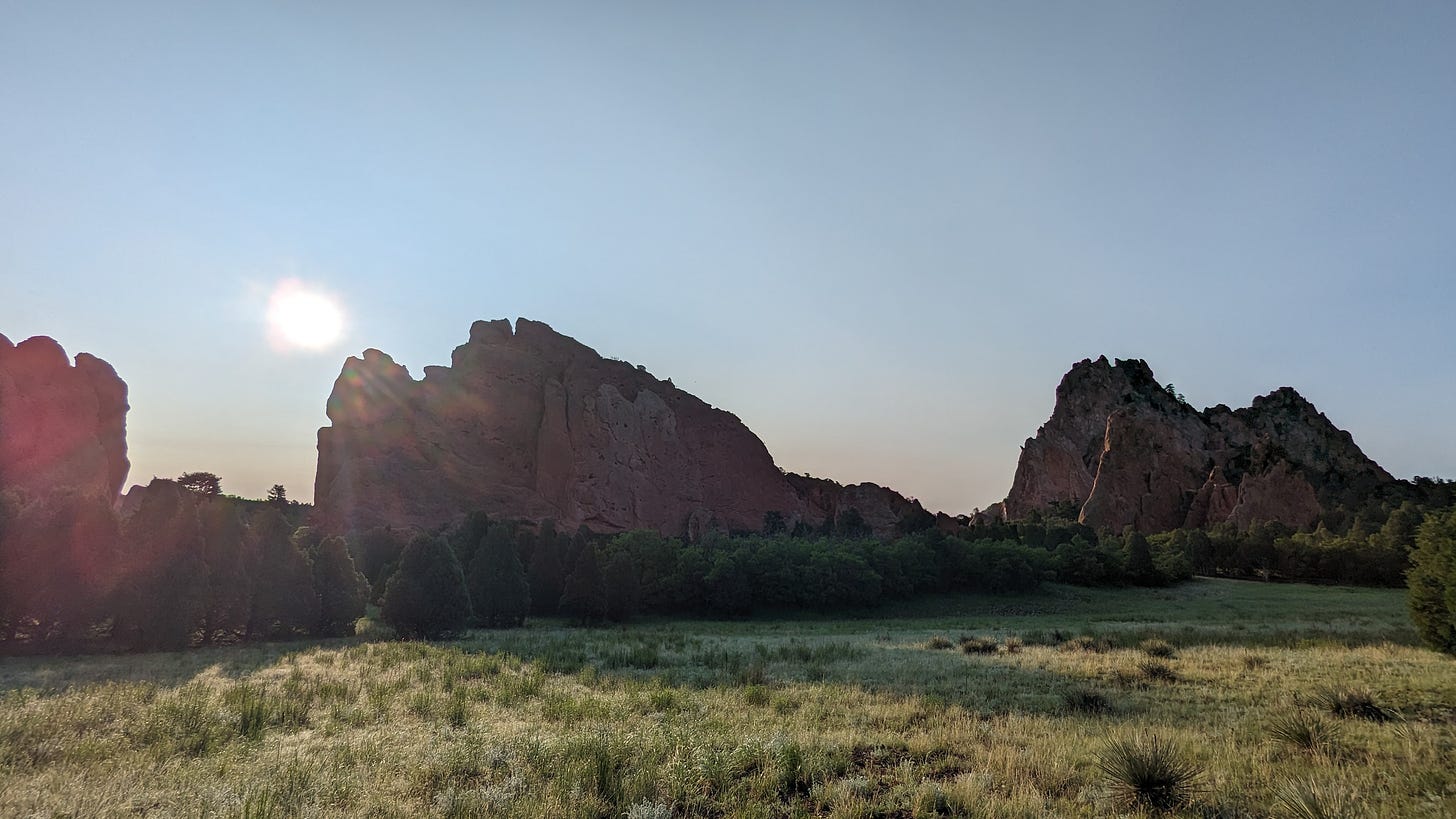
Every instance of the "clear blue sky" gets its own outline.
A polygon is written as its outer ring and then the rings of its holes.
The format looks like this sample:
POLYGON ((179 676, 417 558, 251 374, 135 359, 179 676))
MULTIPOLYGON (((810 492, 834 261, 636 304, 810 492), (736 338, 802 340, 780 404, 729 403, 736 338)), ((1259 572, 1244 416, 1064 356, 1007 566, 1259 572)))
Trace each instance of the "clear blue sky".
POLYGON ((1050 413, 1056 382, 1073 361, 1099 355, 1144 358, 1197 405, 1238 404, 1283 384, 1297 387, 1394 474, 1456 476, 1456 3, 1423 3, 709 3, 80 3, 0 1, 0 331, 15 340, 39 333, 110 360, 131 385, 131 483, 199 468, 221 473, 226 490, 258 497, 275 481, 308 498, 325 399, 345 355, 377 346, 411 367, 445 363, 475 318, 530 316, 736 412, 763 438, 782 467, 848 481, 877 480, 953 513, 993 503, 1008 489, 1020 445, 1050 413), (346 337, 325 352, 276 352, 264 339, 265 295, 287 277, 335 292, 347 313, 346 337))

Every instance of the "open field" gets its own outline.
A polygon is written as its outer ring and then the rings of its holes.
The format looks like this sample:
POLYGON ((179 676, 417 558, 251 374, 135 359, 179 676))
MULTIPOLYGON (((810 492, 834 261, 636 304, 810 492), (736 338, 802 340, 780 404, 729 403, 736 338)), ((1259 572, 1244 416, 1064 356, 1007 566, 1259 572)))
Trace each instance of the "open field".
POLYGON ((541 621, 517 631, 481 631, 445 644, 398 643, 369 637, 137 656, 6 659, 0 667, 0 816, 633 816, 1108 816, 1121 812, 1098 762, 1110 739, 1152 733, 1176 741, 1202 770, 1187 816, 1454 816, 1456 806, 1456 661, 1416 647, 1401 592, 1201 580, 1169 590, 1094 590, 1055 586, 1037 595, 939 598, 885 608, 861 618, 796 617, 735 622, 651 622, 591 631, 541 621), (1332 714, 1319 696, 1331 687, 1368 691, 1374 704, 1363 717, 1332 714))

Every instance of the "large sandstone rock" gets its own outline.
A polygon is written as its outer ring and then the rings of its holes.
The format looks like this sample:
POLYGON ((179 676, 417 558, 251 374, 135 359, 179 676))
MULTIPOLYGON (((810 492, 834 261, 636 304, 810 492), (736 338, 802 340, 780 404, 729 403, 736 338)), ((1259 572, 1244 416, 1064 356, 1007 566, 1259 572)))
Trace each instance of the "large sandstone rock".
POLYGON ((566 528, 582 525, 601 533, 648 527, 669 534, 696 534, 709 529, 759 530, 767 512, 779 512, 790 525, 801 520, 817 526, 846 504, 863 504, 862 516, 886 534, 895 510, 912 503, 888 490, 821 486, 807 498, 776 465, 762 442, 735 415, 711 406, 638 367, 608 358, 541 323, 519 318, 514 328, 505 320, 475 322, 467 343, 455 349, 450 367, 426 367, 422 381, 413 380, 405 368, 377 349, 346 361, 327 404, 331 425, 320 430, 315 502, 320 524, 333 531, 383 525, 426 528, 446 523, 471 510, 533 520, 552 518, 566 528))
POLYGON ((127 387, 109 364, 87 353, 77 354, 74 365, 60 345, 48 337, 33 337, 16 345, 0 334, 0 491, 15 490, 39 498, 62 488, 114 502, 130 467, 126 455, 125 418, 127 410, 127 387))
POLYGON ((1060 383, 1052 416, 1024 446, 1009 496, 991 511, 1009 520, 1021 519, 1034 510, 1077 508, 1082 522, 1118 531, 1127 525, 1148 533, 1186 526, 1200 527, 1228 521, 1245 528, 1260 521, 1277 521, 1300 527, 1312 525, 1326 507, 1358 499, 1395 482, 1392 477, 1362 453, 1348 432, 1339 429, 1288 386, 1254 400, 1250 407, 1233 411, 1222 405, 1198 412, 1158 384, 1146 362, 1135 360, 1108 361, 1105 357, 1076 363, 1060 383))

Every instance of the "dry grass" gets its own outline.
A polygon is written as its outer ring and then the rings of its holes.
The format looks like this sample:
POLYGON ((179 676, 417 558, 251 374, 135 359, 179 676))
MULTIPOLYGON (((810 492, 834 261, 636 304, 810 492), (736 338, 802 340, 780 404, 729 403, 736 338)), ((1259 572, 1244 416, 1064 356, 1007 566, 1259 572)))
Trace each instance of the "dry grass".
POLYGON ((1428 651, 1388 641, 1403 605, 1400 595, 1201 581, 1184 590, 1110 592, 1058 589, 1040 597, 947 599, 894 617, 645 624, 610 630, 576 630, 548 623, 513 632, 476 632, 457 642, 430 645, 363 639, 126 657, 7 660, 0 668, 0 816, 433 816, 570 817, 959 815, 1001 817, 1118 815, 1121 796, 1098 770, 1108 738, 1156 734, 1202 772, 1191 801, 1174 816, 1310 815, 1304 809, 1387 818, 1456 815, 1456 663, 1428 651), (1339 753, 1293 753, 1268 731, 1296 702, 1336 682, 1401 712, 1404 722, 1340 721, 1339 753), (1150 657, 1137 647, 1154 630, 1177 637, 1177 683, 1116 688, 1114 709, 1076 707, 1067 692, 1113 690, 1122 674, 1150 657), (1021 635, 1021 650, 979 654, 925 649, 933 634, 1021 635), (1043 636, 1055 630, 1091 637, 1096 650, 1059 651, 1043 636), (1288 611, 1286 623, 1243 627, 1238 611, 1263 608, 1288 611), (1344 605, 1357 612, 1339 634, 1326 625, 1344 605), (1168 605, 1168 594, 1184 596, 1197 604, 1168 605))

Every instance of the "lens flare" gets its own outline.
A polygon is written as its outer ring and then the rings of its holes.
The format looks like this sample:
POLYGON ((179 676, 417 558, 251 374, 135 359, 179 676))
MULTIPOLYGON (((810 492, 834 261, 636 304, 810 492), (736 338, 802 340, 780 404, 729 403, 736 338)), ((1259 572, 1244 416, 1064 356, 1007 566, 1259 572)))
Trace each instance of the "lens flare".
POLYGON ((277 284, 269 298, 267 313, 268 337, 274 348, 280 350, 323 351, 337 343, 342 338, 344 327, 344 313, 337 299, 327 292, 296 279, 284 279, 277 284))

